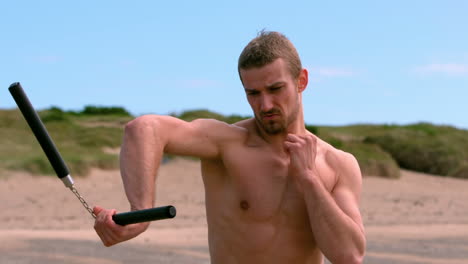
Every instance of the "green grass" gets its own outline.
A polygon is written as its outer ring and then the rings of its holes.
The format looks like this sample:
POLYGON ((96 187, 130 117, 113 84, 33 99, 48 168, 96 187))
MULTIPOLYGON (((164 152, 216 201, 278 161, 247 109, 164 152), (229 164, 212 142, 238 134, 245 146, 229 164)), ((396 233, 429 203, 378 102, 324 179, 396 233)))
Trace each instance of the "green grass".
POLYGON ((399 127, 395 127, 384 133, 367 136, 363 142, 376 144, 386 151, 391 154, 402 168, 446 176, 462 178, 468 178, 468 131, 446 126, 436 126, 425 123, 422 123, 399 127))
POLYGON ((468 131, 448 126, 439 126, 427 123, 418 123, 403 126, 393 125, 358 125, 338 127, 320 127, 319 131, 332 137, 337 138, 344 138, 351 141, 355 141, 370 145, 378 145, 380 149, 389 154, 399 167, 411 170, 427 173, 460 178, 468 178, 468 131))
MULTIPOLYGON (((335 127, 306 125, 307 129, 335 147, 353 154, 358 161, 364 175, 376 175, 392 178, 400 177, 400 168, 441 175, 468 179, 468 131, 446 126, 438 126, 426 123, 418 123, 404 126, 394 125, 358 125, 335 127)), ((73 175, 87 175, 92 167, 111 169, 118 168, 118 155, 106 153, 105 148, 118 148, 122 141, 124 124, 134 118, 126 110, 118 107, 88 107, 80 112, 65 111, 54 107, 39 112, 42 119, 73 175)), ((35 174, 54 174, 52 168, 22 116, 18 110, 0 110, 0 171, 9 170, 25 170, 35 174)), ((235 115, 227 116, 206 110, 195 110, 172 115, 187 121, 199 118, 213 118, 229 123, 234 123, 249 117, 235 115)))
MULTIPOLYGON (((93 114, 81 115, 66 113, 58 109, 51 109, 38 112, 50 135, 73 175, 87 175, 91 168, 113 169, 118 168, 118 155, 106 153, 104 148, 116 148, 120 146, 123 134, 123 123, 127 122, 133 118, 128 116, 106 114, 97 116, 93 114)), ((54 175, 54 171, 27 124, 18 110, 1 110, 0 115, 0 150, 1 170, 24 170, 36 174, 54 175)))

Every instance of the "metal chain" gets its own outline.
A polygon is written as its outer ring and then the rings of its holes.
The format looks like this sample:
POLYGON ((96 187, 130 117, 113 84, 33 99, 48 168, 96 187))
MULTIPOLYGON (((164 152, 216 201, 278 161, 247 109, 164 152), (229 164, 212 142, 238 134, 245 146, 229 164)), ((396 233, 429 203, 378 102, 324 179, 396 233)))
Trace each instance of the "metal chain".
POLYGON ((91 215, 95 220, 96 216, 93 212, 93 211, 88 204, 84 199, 79 193, 73 185, 70 189, 76 196, 85 208, 91 215))

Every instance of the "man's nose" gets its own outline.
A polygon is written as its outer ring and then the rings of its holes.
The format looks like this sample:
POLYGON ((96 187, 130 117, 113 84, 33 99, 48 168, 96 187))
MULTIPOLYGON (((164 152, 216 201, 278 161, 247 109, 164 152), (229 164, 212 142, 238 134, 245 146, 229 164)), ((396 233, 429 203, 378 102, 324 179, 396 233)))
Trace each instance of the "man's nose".
POLYGON ((273 107, 273 101, 271 97, 272 96, 267 95, 263 95, 261 99, 261 110, 262 112, 266 112, 270 111, 273 107))

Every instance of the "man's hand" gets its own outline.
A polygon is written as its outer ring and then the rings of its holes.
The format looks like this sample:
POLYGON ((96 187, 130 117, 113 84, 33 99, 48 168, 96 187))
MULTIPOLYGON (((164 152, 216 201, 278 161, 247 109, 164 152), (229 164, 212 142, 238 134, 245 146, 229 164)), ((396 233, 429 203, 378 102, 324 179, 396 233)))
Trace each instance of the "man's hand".
POLYGON ((300 135, 288 134, 284 144, 286 151, 290 154, 289 174, 294 180, 298 191, 303 194, 308 212, 310 224, 317 245, 325 256, 333 263, 361 263, 365 250, 365 237, 359 207, 362 179, 361 173, 356 159, 350 154, 339 151, 329 154, 335 156, 328 161, 318 161, 331 167, 338 177, 331 192, 327 191, 318 172, 316 164, 317 152, 317 138, 312 135, 300 135), (338 245, 341 250, 336 250, 338 245))
POLYGON ((304 180, 307 180, 314 176, 318 177, 317 170, 315 165, 315 161, 317 153, 317 140, 314 136, 310 135, 300 135, 288 134, 288 135, 284 143, 286 151, 290 156, 289 173, 295 180, 297 186, 300 192, 303 193, 302 187, 304 180))
POLYGON ((109 247, 116 244, 133 238, 137 236, 146 230, 149 226, 149 222, 143 223, 132 224, 124 226, 117 225, 112 219, 112 215, 116 214, 116 210, 112 209, 108 210, 98 206, 93 207, 93 212, 96 216, 94 227, 96 232, 106 247, 109 247))

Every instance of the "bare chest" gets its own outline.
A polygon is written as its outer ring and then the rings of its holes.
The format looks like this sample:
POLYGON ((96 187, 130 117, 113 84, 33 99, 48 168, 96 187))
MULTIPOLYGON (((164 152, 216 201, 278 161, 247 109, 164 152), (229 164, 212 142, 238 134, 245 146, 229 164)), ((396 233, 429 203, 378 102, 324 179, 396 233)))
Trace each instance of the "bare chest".
MULTIPOLYGON (((276 217, 278 221, 285 218, 291 220, 307 223, 308 219, 307 212, 304 201, 297 189, 297 184, 294 179, 289 173, 289 156, 276 154, 266 150, 251 148, 247 148, 240 151, 226 154, 223 159, 224 173, 224 185, 227 204, 235 211, 239 212, 241 216, 248 218, 254 221, 271 221, 276 217)), ((319 154, 316 161, 315 161, 321 173, 324 184, 330 192, 333 187, 333 182, 330 176, 332 172, 326 165, 319 154)))
MULTIPOLYGON (((214 257, 219 255, 222 260, 227 255, 240 257, 246 255, 250 259, 254 259, 259 256, 268 256, 272 258, 268 261, 259 261, 255 263, 298 263, 290 260, 298 256, 306 258, 320 258, 320 254, 316 252, 315 241, 310 225, 309 216, 304 199, 298 191, 294 180, 289 174, 289 157, 277 155, 264 150, 248 148, 223 154, 223 162, 215 163, 202 163, 202 167, 206 194, 207 217, 209 230, 210 249, 214 257)), ((326 188, 330 190, 334 187, 332 182, 324 178, 326 188)), ((330 173, 326 167, 320 165, 324 173, 330 173)), ((319 156, 317 162, 321 163, 319 156)), ((242 263, 247 263, 243 259, 242 263)))

